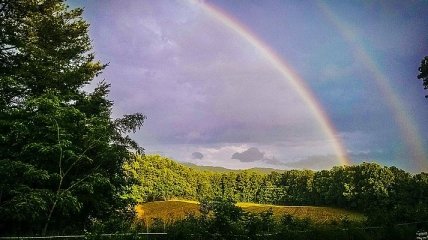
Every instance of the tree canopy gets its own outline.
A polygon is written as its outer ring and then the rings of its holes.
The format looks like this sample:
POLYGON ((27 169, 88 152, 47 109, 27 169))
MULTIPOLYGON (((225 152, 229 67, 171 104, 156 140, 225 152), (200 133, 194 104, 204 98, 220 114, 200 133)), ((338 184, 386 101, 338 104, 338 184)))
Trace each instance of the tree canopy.
POLYGON ((110 85, 102 80, 93 91, 84 90, 85 86, 93 82, 106 66, 95 59, 88 33, 88 24, 82 18, 82 9, 69 9, 62 0, 0 0, 0 7, 0 232, 22 232, 46 233, 50 228, 65 231, 75 228, 81 229, 95 221, 104 219, 119 209, 124 209, 124 201, 120 196, 130 181, 122 169, 123 163, 130 159, 135 152, 141 153, 143 149, 127 135, 141 127, 145 118, 141 113, 126 115, 120 119, 111 119, 113 102, 107 99, 110 85))

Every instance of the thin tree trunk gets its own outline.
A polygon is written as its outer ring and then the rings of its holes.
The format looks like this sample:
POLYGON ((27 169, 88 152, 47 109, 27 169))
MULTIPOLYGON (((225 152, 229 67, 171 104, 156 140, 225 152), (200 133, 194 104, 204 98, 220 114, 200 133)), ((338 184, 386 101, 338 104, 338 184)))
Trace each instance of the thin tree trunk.
MULTIPOLYGON (((60 147, 59 166, 59 170, 60 180, 58 186, 58 188, 55 195, 55 200, 49 212, 49 214, 46 222, 42 231, 42 236, 45 236, 51 219, 54 211, 59 200, 61 194, 62 182, 63 184, 65 178, 68 174, 74 167, 83 157, 86 152, 90 149, 92 148, 92 144, 89 144, 89 145, 78 157, 68 168, 69 169, 63 169, 62 163, 63 161, 63 150, 61 146, 60 135, 60 129, 58 124, 56 120, 54 119, 55 125, 56 123, 57 131, 58 144, 60 147)), ((69 191, 76 186, 89 177, 90 177, 90 174, 89 174, 76 182, 67 188, 63 189, 65 191, 69 191)), ((96 170, 102 165, 98 165, 98 166, 93 169, 96 170)), ((95 144, 95 140, 93 144, 95 144)))
POLYGON ((50 221, 53 213, 55 209, 58 202, 61 189, 63 181, 63 179, 65 178, 61 177, 55 197, 55 200, 49 212, 49 214, 47 220, 45 224, 42 232, 42 236, 45 236, 50 221))
POLYGON ((45 236, 46 234, 46 232, 48 228, 49 223, 55 208, 56 208, 57 202, 58 202, 58 198, 55 199, 57 200, 55 200, 53 205, 50 210, 48 217, 48 218, 45 224, 42 232, 42 236, 45 236))

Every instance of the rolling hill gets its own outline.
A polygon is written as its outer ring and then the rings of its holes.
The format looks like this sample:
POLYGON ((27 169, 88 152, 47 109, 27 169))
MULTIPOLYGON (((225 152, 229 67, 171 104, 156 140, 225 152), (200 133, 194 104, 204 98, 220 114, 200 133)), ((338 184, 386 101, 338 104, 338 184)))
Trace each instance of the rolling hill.
POLYGON ((265 174, 268 174, 272 172, 276 172, 281 173, 285 172, 285 170, 270 168, 260 168, 240 169, 230 169, 222 167, 212 166, 207 166, 197 165, 192 163, 186 162, 180 162, 180 164, 188 167, 195 170, 200 171, 205 171, 219 173, 224 173, 235 172, 235 173, 244 171, 248 171, 265 174))

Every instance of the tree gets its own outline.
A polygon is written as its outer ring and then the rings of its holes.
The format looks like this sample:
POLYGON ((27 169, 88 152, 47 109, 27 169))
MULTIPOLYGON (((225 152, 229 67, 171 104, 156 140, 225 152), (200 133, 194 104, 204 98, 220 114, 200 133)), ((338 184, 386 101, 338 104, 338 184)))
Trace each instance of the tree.
POLYGON ((352 167, 354 170, 355 198, 358 208, 366 212, 369 212, 378 209, 387 209, 390 207, 391 201, 390 191, 395 182, 394 175, 387 167, 383 167, 378 164, 374 163, 363 163, 352 167))
POLYGON ((124 164, 124 170, 135 179, 134 183, 129 194, 123 197, 125 197, 140 203, 148 201, 161 200, 168 200, 172 198, 196 199, 197 183, 195 180, 196 176, 196 172, 191 169, 181 165, 165 157, 158 155, 145 155, 143 156, 136 156, 135 161, 124 164))
POLYGON ((244 212, 241 208, 236 206, 236 202, 231 198, 227 198, 217 197, 211 201, 202 201, 200 207, 200 211, 202 214, 207 216, 211 213, 212 215, 211 226, 209 226, 209 233, 220 233, 226 236, 228 235, 235 234, 242 232, 241 220, 242 220, 244 216, 244 212))
MULTIPOLYGON (((419 68, 419 75, 417 77, 423 81, 423 83, 424 89, 428 89, 428 56, 424 56, 426 57, 421 61, 421 66, 419 68)), ((428 98, 428 95, 424 96, 427 98, 428 98)))
POLYGON ((314 172, 309 170, 292 170, 282 173, 282 185, 286 191, 285 199, 285 203, 288 204, 302 205, 311 204, 312 198, 311 194, 313 185, 314 172))
POLYGON ((142 152, 142 148, 127 135, 141 127, 145 117, 139 113, 125 116, 115 120, 111 119, 112 102, 107 99, 110 85, 102 81, 91 93, 82 89, 107 67, 94 59, 88 34, 88 25, 82 18, 82 9, 69 9, 62 0, 0 0, 0 175, 0 233, 33 232, 45 234, 50 228, 65 231, 79 229, 89 225, 91 221, 105 219, 125 204, 120 195, 125 190, 129 180, 122 170, 123 163, 131 159, 134 152, 142 152))

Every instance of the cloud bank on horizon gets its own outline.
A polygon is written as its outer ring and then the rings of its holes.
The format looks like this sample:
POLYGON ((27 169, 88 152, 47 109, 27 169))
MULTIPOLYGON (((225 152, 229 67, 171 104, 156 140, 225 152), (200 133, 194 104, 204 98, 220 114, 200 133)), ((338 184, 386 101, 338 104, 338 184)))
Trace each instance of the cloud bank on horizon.
MULTIPOLYGON (((295 90, 260 54, 253 46, 215 19, 206 14, 199 4, 185 1, 139 1, 135 0, 92 2, 73 0, 68 3, 73 7, 85 7, 84 15, 91 25, 90 32, 96 56, 110 65, 100 77, 112 83, 111 98, 114 102, 116 115, 139 111, 148 116, 145 126, 133 137, 150 153, 160 153, 181 161, 234 168, 265 167, 325 169, 338 164, 331 140, 327 139, 310 110, 295 90)), ((352 49, 314 3, 272 0, 260 2, 238 1, 208 1, 223 10, 249 29, 273 49, 304 79, 336 129, 353 162, 370 161, 416 170, 406 145, 406 141, 398 130, 397 123, 363 62, 356 58, 352 49)), ((428 36, 422 32, 428 19, 428 3, 422 1, 403 4, 399 1, 379 2, 338 2, 328 5, 346 24, 385 74, 408 110, 408 117, 415 121, 420 132, 426 132, 428 128, 424 123, 428 117, 428 107, 421 84, 416 78, 418 65, 423 56, 428 54, 428 36)), ((422 135, 422 144, 428 150, 428 137, 422 135)))

